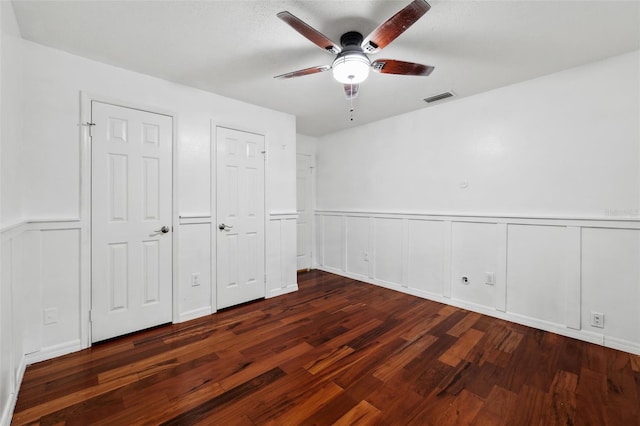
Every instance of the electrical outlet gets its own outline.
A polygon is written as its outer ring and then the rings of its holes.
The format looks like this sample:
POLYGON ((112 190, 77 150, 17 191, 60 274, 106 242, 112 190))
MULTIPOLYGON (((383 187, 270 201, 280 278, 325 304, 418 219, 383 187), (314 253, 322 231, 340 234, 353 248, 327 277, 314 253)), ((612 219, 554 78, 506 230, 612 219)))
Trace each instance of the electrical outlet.
POLYGON ((191 284, 193 287, 201 285, 200 284, 200 273, 192 273, 191 278, 191 284))
POLYGON ((49 308, 44 310, 44 324, 46 325, 53 324, 58 322, 58 309, 56 308, 49 308))
POLYGON ((594 327, 600 328, 604 328, 605 313, 593 312, 591 312, 591 325, 594 327))
POLYGON ((493 272, 485 272, 485 284, 490 285, 495 285, 495 273, 493 272))
POLYGON ((369 261, 369 257, 368 252, 364 252, 363 255, 363 260, 365 261, 369 261))

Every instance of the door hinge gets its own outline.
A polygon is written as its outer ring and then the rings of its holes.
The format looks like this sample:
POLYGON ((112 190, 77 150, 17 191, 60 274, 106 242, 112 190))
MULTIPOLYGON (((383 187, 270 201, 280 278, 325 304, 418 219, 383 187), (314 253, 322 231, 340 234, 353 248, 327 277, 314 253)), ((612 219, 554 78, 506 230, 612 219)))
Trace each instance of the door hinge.
POLYGON ((85 126, 89 128, 89 137, 92 137, 92 129, 96 124, 97 123, 89 122, 84 122, 86 123, 81 123, 82 126, 85 126))
POLYGON ((93 317, 92 310, 90 310, 89 313, 89 322, 93 322, 93 317))

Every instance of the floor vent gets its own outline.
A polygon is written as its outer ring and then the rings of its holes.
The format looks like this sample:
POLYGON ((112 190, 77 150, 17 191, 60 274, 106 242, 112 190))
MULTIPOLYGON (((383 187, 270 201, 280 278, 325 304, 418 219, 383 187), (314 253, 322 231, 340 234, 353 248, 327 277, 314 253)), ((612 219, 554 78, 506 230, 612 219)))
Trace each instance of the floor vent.
POLYGON ((454 93, 450 91, 439 94, 430 97, 424 98, 424 101, 428 103, 432 103, 438 101, 454 96, 454 93))

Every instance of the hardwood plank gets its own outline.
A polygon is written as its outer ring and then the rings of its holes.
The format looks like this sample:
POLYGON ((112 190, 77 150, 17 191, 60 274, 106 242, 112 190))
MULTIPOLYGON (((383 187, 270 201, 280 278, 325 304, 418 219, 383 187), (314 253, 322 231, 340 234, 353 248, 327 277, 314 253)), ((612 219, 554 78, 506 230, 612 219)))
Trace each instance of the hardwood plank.
POLYGON ((583 367, 580 372, 579 381, 576 391, 576 423, 583 424, 606 424, 607 411, 606 400, 607 391, 606 376, 602 374, 583 367))
POLYGON ((519 425, 528 424, 545 425, 544 421, 546 416, 546 411, 549 407, 551 402, 551 396, 535 387, 524 384, 522 387, 515 402, 517 409, 511 411, 511 415, 508 420, 508 424, 519 425))
POLYGON ((354 349, 348 346, 343 346, 328 352, 323 356, 306 365, 304 368, 312 374, 316 374, 320 372, 332 364, 337 362, 343 358, 354 352, 354 349))
POLYGON ((309 416, 309 413, 313 413, 325 405, 334 398, 339 398, 343 391, 341 387, 332 382, 328 382, 317 390, 314 390, 310 396, 294 406, 289 410, 269 420, 266 424, 268 425, 297 424, 301 424, 303 420, 309 416))
POLYGON ((512 416, 512 411, 516 409, 516 403, 517 395, 501 387, 494 385, 477 414, 470 424, 476 426, 489 426, 508 425, 507 420, 512 416))
POLYGON ((473 312, 469 312, 466 316, 453 327, 446 333, 456 337, 459 337, 470 329, 483 315, 473 312))
POLYGON ((271 424, 377 424, 460 425, 581 424, 640 425, 640 357, 579 341, 319 271, 298 274, 299 291, 276 298, 249 303, 181 324, 167 325, 98 344, 89 349, 27 367, 11 424, 107 425, 210 424, 256 425, 271 424))
POLYGON ((445 426, 449 425, 453 426, 470 424, 477 414, 484 402, 483 400, 472 393, 463 390, 456 399, 455 398, 447 410, 438 418, 437 423, 439 425, 445 426))
POLYGON ((196 407, 163 422, 162 425, 168 426, 173 425, 182 425, 192 423, 206 419, 211 412, 225 405, 233 402, 237 402, 237 398, 245 398, 249 395, 259 390, 264 384, 280 378, 287 374, 277 367, 250 379, 250 380, 235 387, 200 404, 196 407))
POLYGON ((365 400, 362 400, 355 406, 332 424, 335 426, 342 426, 359 425, 374 424, 376 420, 380 415, 380 411, 365 400))
POLYGON ((428 335, 406 344, 401 348, 390 356, 384 363, 374 370, 373 376, 382 381, 387 381, 397 373, 426 348, 436 341, 436 337, 428 335))
POLYGON ((454 345, 453 345, 439 357, 440 361, 445 363, 454 367, 463 359, 464 359, 471 350, 484 335, 484 333, 473 329, 468 329, 458 340, 454 345))
POLYGON ((579 377, 575 374, 560 370, 556 374, 550 389, 551 401, 550 409, 545 411, 544 420, 544 424, 553 424, 562 425, 571 424, 574 417, 575 419, 576 402, 576 398, 575 394, 579 377))

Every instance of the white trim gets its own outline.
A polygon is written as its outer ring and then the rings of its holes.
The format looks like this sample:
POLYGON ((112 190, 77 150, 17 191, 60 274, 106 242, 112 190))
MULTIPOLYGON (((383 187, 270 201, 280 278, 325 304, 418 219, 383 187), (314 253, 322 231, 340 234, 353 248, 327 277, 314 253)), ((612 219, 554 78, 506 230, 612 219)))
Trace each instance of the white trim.
POLYGON ((212 221, 210 217, 181 217, 179 220, 179 225, 195 225, 206 224, 208 225, 212 223, 212 221))
POLYGON ((26 364, 29 365, 71 353, 79 351, 85 348, 81 339, 76 339, 71 341, 51 346, 41 348, 39 351, 25 355, 26 364))
POLYGON ((217 169, 217 153, 216 122, 212 119, 210 122, 210 165, 209 169, 210 195, 210 211, 209 220, 211 224, 210 229, 210 304, 213 313, 217 311, 217 236, 217 169))
POLYGON ((507 276, 508 254, 508 225, 502 223, 496 225, 496 237, 497 241, 496 260, 496 272, 494 285, 496 293, 495 294, 494 303, 497 310, 502 312, 506 312, 507 302, 507 276))
POLYGON ((295 284, 291 284, 285 287, 277 288, 270 290, 266 296, 265 297, 266 299, 275 297, 294 292, 298 290, 298 286, 296 282, 295 284))
POLYGON ((603 345, 606 347, 627 352, 637 354, 635 355, 640 355, 640 344, 622 339, 617 338, 613 337, 604 336, 604 341, 603 345))
POLYGON ((80 218, 69 218, 65 219, 51 218, 30 219, 17 222, 2 228, 0 234, 19 233, 30 230, 45 229, 81 229, 81 222, 80 218), (77 226, 73 226, 74 223, 77 226))
POLYGON ((581 330, 581 321, 582 279, 582 227, 568 226, 565 231, 569 240, 569 249, 565 256, 565 261, 568 266, 566 269, 565 284, 565 322, 568 327, 578 330, 581 330))
POLYGON ((4 407, 2 411, 2 415, 0 418, 0 425, 5 425, 9 426, 11 423, 12 417, 14 413, 15 407, 17 402, 17 398, 19 389, 17 387, 14 391, 9 393, 7 398, 5 401, 7 402, 4 407))
POLYGON ((298 213, 296 212, 269 212, 268 216, 269 220, 280 220, 293 219, 297 219, 298 217, 298 213))
POLYGON ((450 220, 444 221, 443 246, 443 272, 442 293, 445 298, 450 299, 452 292, 453 256, 452 249, 453 251, 452 242, 453 225, 450 220))
POLYGON ((188 321, 209 315, 215 312, 213 311, 211 306, 206 306, 208 307, 203 307, 184 312, 180 314, 178 323, 180 323, 188 321))
POLYGON ((526 224, 536 225, 541 224, 548 226, 576 226, 594 228, 640 229, 640 219, 636 218, 602 217, 555 216, 493 214, 446 213, 428 212, 400 212, 332 210, 316 210, 315 213, 319 215, 358 216, 381 218, 404 218, 422 220, 435 220, 459 222, 491 223, 526 224))
POLYGON ((3 225, 0 229, 0 234, 4 234, 26 225, 29 222, 23 221, 19 221, 7 225, 3 225))

